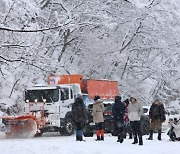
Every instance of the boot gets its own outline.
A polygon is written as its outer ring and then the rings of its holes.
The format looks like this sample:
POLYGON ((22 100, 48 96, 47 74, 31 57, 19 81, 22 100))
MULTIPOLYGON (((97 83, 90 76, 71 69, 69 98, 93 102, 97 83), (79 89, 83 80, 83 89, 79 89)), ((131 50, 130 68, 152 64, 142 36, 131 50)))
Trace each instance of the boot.
POLYGON ((96 141, 100 141, 101 140, 100 136, 97 136, 97 137, 96 141))
POLYGON ((121 144, 124 140, 124 134, 122 133, 118 135, 118 140, 121 144))
POLYGON ((104 129, 100 130, 101 138, 102 141, 104 141, 104 130, 102 130, 104 129))
POLYGON ((121 138, 119 142, 122 143, 124 140, 124 138, 121 138))
POLYGON ((153 130, 151 130, 150 133, 148 140, 153 140, 153 130))
POLYGON ((81 136, 79 136, 79 141, 84 141, 86 141, 82 139, 84 138, 81 136))
POLYGON ((96 135, 97 137, 96 141, 100 141, 101 140, 100 135, 101 135, 101 131, 100 130, 96 130, 96 135))
POLYGON ((129 139, 132 139, 132 134, 129 134, 129 139))
POLYGON ((139 145, 143 145, 142 135, 141 137, 140 135, 139 140, 139 145))
POLYGON ((161 137, 161 131, 158 131, 158 140, 161 141, 162 140, 161 137))
POLYGON ((100 140, 104 141, 104 136, 101 136, 100 140))
POLYGON ((76 141, 79 141, 79 137, 80 136, 76 135, 76 141))
POLYGON ((137 136, 134 137, 134 142, 131 144, 137 144, 138 142, 137 136))

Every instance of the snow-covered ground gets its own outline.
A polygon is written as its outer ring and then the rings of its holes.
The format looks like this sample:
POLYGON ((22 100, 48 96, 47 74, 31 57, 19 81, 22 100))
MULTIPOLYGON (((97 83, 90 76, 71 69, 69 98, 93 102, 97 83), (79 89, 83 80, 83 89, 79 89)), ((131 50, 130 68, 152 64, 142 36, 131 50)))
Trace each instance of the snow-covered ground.
POLYGON ((45 134, 41 137, 29 139, 6 139, 3 133, 1 133, 0 136, 0 148, 1 154, 121 154, 125 153, 128 154, 164 154, 175 154, 179 153, 180 149, 180 142, 171 142, 165 132, 162 135, 162 141, 158 141, 157 138, 157 134, 154 134, 154 141, 149 141, 145 139, 149 136, 143 136, 144 142, 144 146, 134 145, 131 144, 133 140, 131 139, 127 139, 121 144, 116 142, 117 138, 108 134, 105 135, 105 141, 103 142, 99 141, 95 141, 95 134, 94 137, 85 138, 86 141, 84 142, 75 141, 75 136, 62 136, 53 134, 45 134))

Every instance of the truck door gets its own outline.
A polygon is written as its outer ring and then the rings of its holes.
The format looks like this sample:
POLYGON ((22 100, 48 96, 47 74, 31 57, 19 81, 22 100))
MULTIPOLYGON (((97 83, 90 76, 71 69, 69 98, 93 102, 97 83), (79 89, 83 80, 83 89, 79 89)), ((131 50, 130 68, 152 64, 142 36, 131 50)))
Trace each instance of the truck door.
POLYGON ((64 118, 67 112, 71 111, 71 107, 73 102, 72 96, 73 94, 70 89, 72 89, 68 87, 64 87, 60 89, 61 97, 60 113, 60 117, 63 118, 64 118))

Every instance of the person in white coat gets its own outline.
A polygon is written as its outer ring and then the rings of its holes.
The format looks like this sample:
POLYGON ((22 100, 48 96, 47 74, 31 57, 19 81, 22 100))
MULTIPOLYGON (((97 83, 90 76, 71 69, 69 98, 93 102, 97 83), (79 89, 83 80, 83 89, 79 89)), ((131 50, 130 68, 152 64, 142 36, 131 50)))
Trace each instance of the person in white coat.
POLYGON ((138 137, 139 139, 139 145, 143 145, 142 132, 141 134, 140 121, 141 116, 143 113, 143 109, 141 104, 137 101, 137 97, 135 95, 131 95, 130 100, 130 102, 128 108, 128 115, 132 129, 133 133, 134 141, 132 144, 137 144, 138 142, 138 137))
POLYGON ((170 140, 175 141, 176 140, 180 141, 180 119, 174 118, 174 121, 173 119, 169 119, 170 130, 168 132, 169 138, 170 136, 170 140))

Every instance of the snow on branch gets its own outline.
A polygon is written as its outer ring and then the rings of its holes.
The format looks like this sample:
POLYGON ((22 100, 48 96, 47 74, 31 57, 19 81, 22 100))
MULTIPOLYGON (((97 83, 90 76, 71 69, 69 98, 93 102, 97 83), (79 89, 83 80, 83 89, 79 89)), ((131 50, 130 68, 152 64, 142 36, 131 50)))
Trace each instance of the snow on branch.
POLYGON ((12 59, 14 60, 5 58, 2 56, 0 56, 0 58, 8 62, 14 62, 21 61, 21 59, 12 59))
POLYGON ((142 26, 142 21, 145 19, 143 18, 142 18, 139 24, 139 25, 136 30, 133 34, 130 40, 125 44, 126 38, 127 37, 126 35, 125 39, 122 44, 122 48, 120 49, 120 53, 122 53, 122 51, 126 49, 126 46, 127 48, 129 44, 130 45, 133 40, 134 40, 136 36, 139 32, 139 31, 142 26))
POLYGON ((26 63, 28 65, 32 66, 41 70, 41 71, 50 72, 46 70, 45 69, 40 67, 40 66, 35 65, 33 62, 29 63, 28 61, 21 57, 21 59, 10 59, 4 58, 4 57, 0 55, 0 59, 2 59, 7 62, 19 62, 26 63))
POLYGON ((24 33, 25 32, 26 33, 30 33, 41 32, 48 31, 56 29, 61 28, 64 26, 68 25, 71 21, 67 23, 66 24, 52 27, 48 28, 39 29, 33 30, 21 30, 8 28, 4 27, 0 27, 0 30, 5 31, 13 32, 17 32, 24 33))

